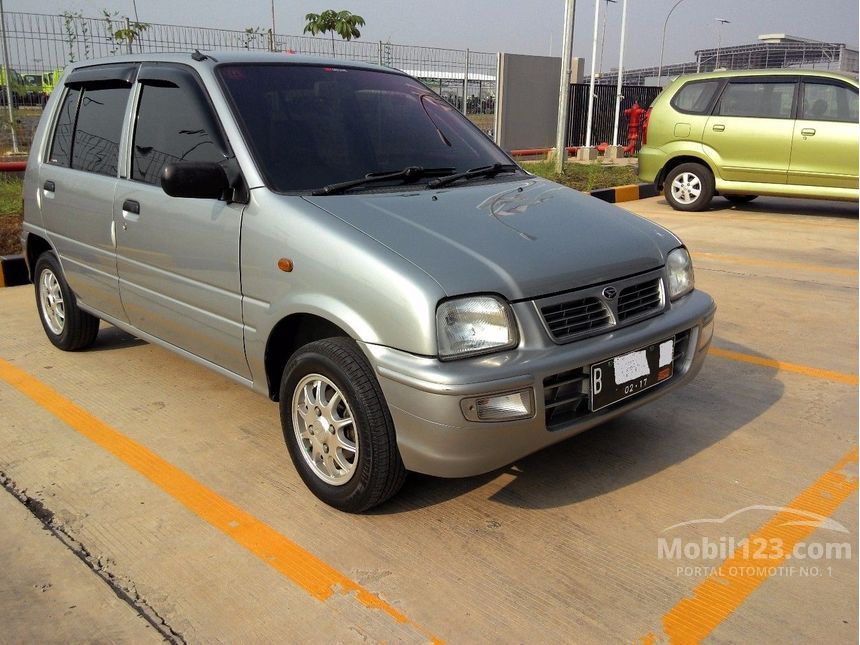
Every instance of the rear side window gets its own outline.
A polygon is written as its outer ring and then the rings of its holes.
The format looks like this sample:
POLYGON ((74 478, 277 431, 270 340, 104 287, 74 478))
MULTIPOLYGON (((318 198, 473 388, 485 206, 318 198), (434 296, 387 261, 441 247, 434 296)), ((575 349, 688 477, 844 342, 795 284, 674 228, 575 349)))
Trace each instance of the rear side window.
POLYGON ((754 117, 763 118, 791 118, 795 86, 795 82, 730 82, 726 87, 721 96, 717 105, 715 113, 724 116, 754 117))
POLYGON ((70 163, 72 150, 72 138, 80 93, 78 88, 69 88, 64 98, 58 114, 47 163, 68 167, 70 163))
POLYGON ((720 84, 720 80, 714 80, 710 81, 698 81, 685 84, 673 97, 670 103, 675 109, 683 113, 698 114, 703 114, 708 111, 714 97, 719 88, 720 84))
POLYGON ((810 82, 803 82, 802 114, 801 118, 811 120, 850 122, 856 123, 858 119, 858 89, 840 85, 810 82))
POLYGON ((141 94, 133 147, 131 176, 133 180, 154 184, 159 182, 164 167, 169 163, 179 161, 218 162, 225 159, 224 143, 215 120, 201 90, 196 87, 169 85, 143 85, 141 94))
POLYGON ((72 161, 72 168, 110 176, 116 176, 119 147, 126 105, 130 90, 128 87, 110 88, 91 88, 87 87, 83 90, 74 135, 72 161))

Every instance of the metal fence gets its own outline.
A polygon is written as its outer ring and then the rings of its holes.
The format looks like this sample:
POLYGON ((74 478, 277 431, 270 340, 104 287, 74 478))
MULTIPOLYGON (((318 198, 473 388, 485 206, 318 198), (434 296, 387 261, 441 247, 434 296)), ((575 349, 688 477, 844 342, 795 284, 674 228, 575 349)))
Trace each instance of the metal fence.
MULTIPOLYGON (((595 85, 592 128, 592 145, 604 142, 611 144, 613 140, 613 133, 616 93, 616 86, 602 85, 595 85)), ((567 146, 579 146, 585 144, 586 124, 589 84, 571 84, 567 146)), ((649 107, 662 88, 654 86, 626 85, 622 87, 621 115, 619 121, 618 141, 620 145, 627 145, 627 121, 622 111, 637 103, 644 108, 649 107)), ((636 148, 637 153, 641 142, 641 133, 636 148)))
MULTIPOLYGON (((492 115, 495 110, 497 54, 493 53, 404 45, 386 42, 344 41, 338 39, 274 34, 260 27, 232 30, 163 24, 139 24, 116 14, 106 13, 100 18, 85 17, 76 12, 54 15, 14 12, 6 12, 4 22, 9 54, 9 66, 22 80, 13 80, 13 89, 28 79, 48 74, 73 62, 128 53, 148 53, 229 50, 259 50, 332 57, 339 59, 375 63, 399 69, 419 78, 453 105, 471 115, 492 115)), ((45 96, 26 86, 16 89, 15 101, 24 104, 38 104, 45 96)))

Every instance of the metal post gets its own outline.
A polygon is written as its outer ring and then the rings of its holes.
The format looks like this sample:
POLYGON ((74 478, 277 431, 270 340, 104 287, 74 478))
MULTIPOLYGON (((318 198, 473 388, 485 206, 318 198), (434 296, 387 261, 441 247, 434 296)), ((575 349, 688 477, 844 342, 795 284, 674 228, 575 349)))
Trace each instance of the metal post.
POLYGON ((616 99, 613 139, 613 146, 618 146, 618 132, 620 116, 620 110, 622 99, 623 55, 624 56, 625 33, 627 5, 627 0, 623 0, 619 57, 616 99))
POLYGON ((595 76, 597 49, 599 20, 600 0, 595 0, 595 10, 593 40, 591 63, 591 70, 587 114, 585 147, 590 149, 591 143, 593 109, 595 86, 595 76))
POLYGON ((9 60, 9 56, 8 41, 5 26, 5 13, 2 0, 0 0, 0 35, 2 35, 3 47, 3 67, 5 79, 5 90, 7 102, 8 117, 10 126, 13 151, 16 154, 20 152, 18 145, 13 110, 13 98, 11 88, 11 82, 10 69, 8 64, 9 60))
POLYGON ((605 41, 606 25, 608 14, 608 7, 609 3, 616 3, 618 0, 605 0, 606 5, 603 17, 602 26, 602 32, 600 48, 600 53, 598 61, 598 73, 601 78, 603 75, 603 57, 605 41))
POLYGON ((659 65, 658 67, 657 84, 660 85, 660 81, 662 74, 666 33, 667 26, 669 18, 675 9, 683 0, 677 0, 668 13, 663 25, 662 34, 659 65))
MULTIPOLYGON (((569 110, 570 80, 574 21, 576 0, 566 0, 564 19, 564 31, 562 44, 560 81, 556 141, 556 173, 563 174, 566 152, 566 145, 567 125, 569 110)), ((500 109, 497 104, 496 109, 500 109)))
POLYGON ((127 42, 128 49, 128 53, 131 54, 133 53, 132 47, 133 37, 131 29, 131 23, 129 18, 125 16, 125 26, 127 42))
POLYGON ((465 116, 467 113, 467 103, 468 81, 469 74, 470 52, 468 48, 465 51, 464 78, 463 91, 463 101, 462 112, 465 116))
POLYGON ((272 23, 271 28, 269 31, 269 51, 272 52, 276 51, 275 35, 276 33, 275 6, 274 0, 271 0, 271 19, 272 23))

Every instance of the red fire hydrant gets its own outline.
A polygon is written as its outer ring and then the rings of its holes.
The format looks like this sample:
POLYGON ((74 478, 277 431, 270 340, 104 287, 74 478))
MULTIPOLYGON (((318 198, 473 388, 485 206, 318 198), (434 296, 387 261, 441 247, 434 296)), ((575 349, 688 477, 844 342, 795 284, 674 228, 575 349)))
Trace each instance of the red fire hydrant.
POLYGON ((627 144, 624 149, 625 153, 632 155, 635 151, 636 143, 639 137, 639 133, 643 117, 646 111, 636 102, 629 108, 624 110, 624 114, 628 121, 628 137, 627 144))

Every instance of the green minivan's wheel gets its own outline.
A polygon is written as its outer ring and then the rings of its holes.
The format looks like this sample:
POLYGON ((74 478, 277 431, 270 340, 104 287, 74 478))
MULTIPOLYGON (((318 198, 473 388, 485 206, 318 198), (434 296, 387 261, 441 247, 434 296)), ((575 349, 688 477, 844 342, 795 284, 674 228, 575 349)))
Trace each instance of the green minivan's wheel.
POLYGON ((744 204, 756 199, 757 195, 744 195, 728 194, 724 194, 723 197, 730 202, 734 204, 744 204))
POLYGON ((322 501, 342 511, 358 513, 384 502, 398 492, 405 479, 406 472, 397 447, 394 426, 382 393, 371 367, 354 341, 348 338, 337 337, 312 342, 297 350, 285 366, 280 389, 280 414, 284 437, 294 465, 307 487, 322 501))
POLYGON ((100 320, 79 308, 75 297, 62 274, 62 270, 56 256, 51 252, 46 252, 39 256, 34 269, 34 281, 37 306, 41 322, 48 339, 57 347, 66 351, 75 351, 83 349, 91 345, 97 336, 100 320))
POLYGON ((714 193, 714 180, 711 171, 702 164, 692 162, 678 165, 669 172, 664 183, 664 194, 667 201, 675 210, 686 211, 701 211, 708 207, 714 193))

